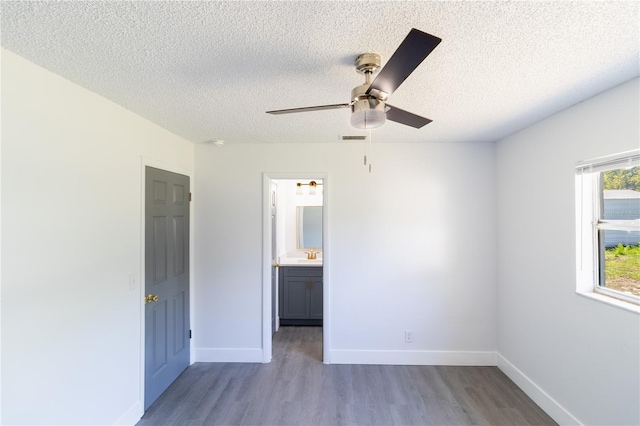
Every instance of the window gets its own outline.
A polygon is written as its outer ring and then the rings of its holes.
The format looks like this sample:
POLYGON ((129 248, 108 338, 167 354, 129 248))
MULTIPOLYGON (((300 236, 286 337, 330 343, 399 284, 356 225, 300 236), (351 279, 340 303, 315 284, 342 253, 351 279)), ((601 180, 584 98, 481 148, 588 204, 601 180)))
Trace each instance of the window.
POLYGON ((577 263, 578 292, 584 293, 589 292, 640 305, 640 149, 628 152, 578 163, 576 169, 577 263))

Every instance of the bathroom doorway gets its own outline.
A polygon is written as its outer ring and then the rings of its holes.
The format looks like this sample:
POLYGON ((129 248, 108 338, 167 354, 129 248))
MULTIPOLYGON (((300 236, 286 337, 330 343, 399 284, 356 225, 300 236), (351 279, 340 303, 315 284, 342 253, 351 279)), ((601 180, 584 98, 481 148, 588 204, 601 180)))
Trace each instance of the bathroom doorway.
POLYGON ((328 349, 329 333, 328 301, 329 285, 327 270, 328 234, 327 175, 322 173, 265 173, 264 177, 263 288, 263 362, 270 362, 273 355, 273 337, 280 327, 314 327, 322 330, 322 362, 329 363, 328 349))

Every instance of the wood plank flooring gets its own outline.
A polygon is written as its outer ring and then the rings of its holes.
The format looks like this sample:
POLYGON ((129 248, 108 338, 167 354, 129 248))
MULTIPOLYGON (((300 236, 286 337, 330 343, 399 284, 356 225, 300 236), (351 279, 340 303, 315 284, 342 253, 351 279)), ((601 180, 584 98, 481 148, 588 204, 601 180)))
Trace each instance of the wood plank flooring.
POLYGON ((273 360, 270 364, 197 363, 189 367, 148 410, 137 425, 416 425, 556 425, 554 421, 545 413, 496 367, 397 366, 357 365, 322 365, 322 327, 281 327, 273 340, 273 360))

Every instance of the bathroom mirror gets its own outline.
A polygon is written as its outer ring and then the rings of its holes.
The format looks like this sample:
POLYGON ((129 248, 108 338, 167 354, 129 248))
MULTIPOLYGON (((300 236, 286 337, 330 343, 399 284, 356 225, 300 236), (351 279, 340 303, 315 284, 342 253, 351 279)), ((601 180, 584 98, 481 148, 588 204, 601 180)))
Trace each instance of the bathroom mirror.
POLYGON ((296 233, 297 248, 300 249, 312 249, 310 248, 322 249, 322 206, 298 206, 296 213, 297 220, 296 233))

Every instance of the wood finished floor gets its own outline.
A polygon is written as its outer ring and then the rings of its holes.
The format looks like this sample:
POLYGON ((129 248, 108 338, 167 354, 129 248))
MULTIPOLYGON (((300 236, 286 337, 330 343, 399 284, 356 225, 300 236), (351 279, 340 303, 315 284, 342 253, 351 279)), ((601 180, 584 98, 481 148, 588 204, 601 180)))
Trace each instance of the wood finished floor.
POLYGON ((212 363, 197 363, 189 367, 148 410, 137 425, 416 425, 556 425, 554 421, 545 413, 496 367, 399 366, 355 365, 322 365, 322 329, 318 327, 280 327, 273 340, 273 361, 268 364, 212 363))

